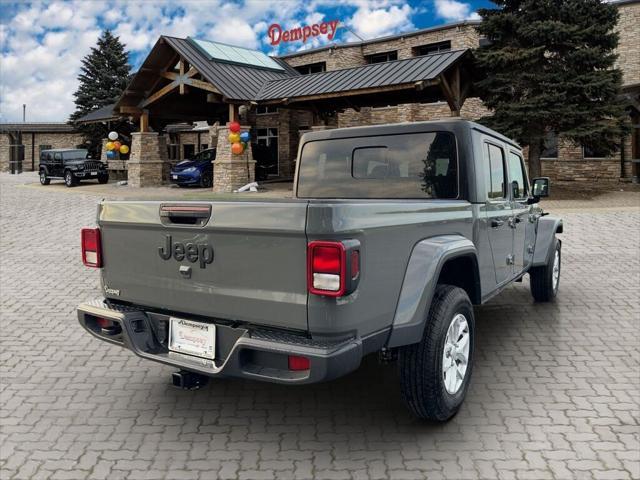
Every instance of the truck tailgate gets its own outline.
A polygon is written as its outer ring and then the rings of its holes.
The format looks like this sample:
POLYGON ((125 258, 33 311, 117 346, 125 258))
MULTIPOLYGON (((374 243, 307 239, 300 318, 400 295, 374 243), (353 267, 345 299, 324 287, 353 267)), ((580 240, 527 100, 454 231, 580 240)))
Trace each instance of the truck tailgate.
POLYGON ((100 206, 98 218, 102 236, 103 270, 103 289, 106 297, 129 302, 139 305, 187 314, 192 314, 307 331, 306 242, 305 230, 307 201, 290 201, 230 202, 105 202, 100 206), (210 207, 210 219, 199 219, 204 225, 190 224, 189 211, 205 211, 210 207), (185 211, 183 216, 169 217, 166 211, 185 211))

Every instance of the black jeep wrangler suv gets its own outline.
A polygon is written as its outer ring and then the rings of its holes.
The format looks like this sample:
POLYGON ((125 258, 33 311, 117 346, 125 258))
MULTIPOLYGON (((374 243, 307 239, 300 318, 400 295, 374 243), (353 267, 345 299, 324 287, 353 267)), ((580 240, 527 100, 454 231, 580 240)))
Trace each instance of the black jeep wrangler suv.
POLYGON ((67 187, 71 187, 77 185, 81 179, 97 179, 100 184, 107 183, 109 178, 107 169, 107 165, 99 160, 95 160, 88 158, 88 151, 85 149, 53 149, 41 151, 39 168, 40 182, 43 185, 48 185, 53 177, 63 179, 67 187))

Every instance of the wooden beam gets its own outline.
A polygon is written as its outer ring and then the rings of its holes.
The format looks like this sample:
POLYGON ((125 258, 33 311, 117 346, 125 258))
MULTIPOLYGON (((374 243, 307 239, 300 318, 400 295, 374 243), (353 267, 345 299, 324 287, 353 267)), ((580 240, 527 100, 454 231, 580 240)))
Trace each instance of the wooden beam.
POLYGON ((120 113, 125 114, 131 114, 138 115, 142 113, 142 111, 139 107, 133 106, 121 106, 119 109, 120 113))
POLYGON ((459 111, 460 109, 457 103, 456 97, 446 77, 442 73, 439 77, 441 86, 443 93, 451 111, 451 116, 459 116, 460 112, 459 111))
POLYGON ((177 80, 168 84, 164 87, 157 91, 152 95, 150 96, 139 105, 140 108, 144 108, 161 98, 176 88, 180 84, 177 80))
POLYGON ((239 114, 238 105, 236 104, 229 104, 229 122, 239 121, 239 114))
POLYGON ((143 111, 140 117, 140 132, 148 132, 149 122, 149 117, 148 110, 143 110, 143 111))
POLYGON ((179 74, 175 72, 165 71, 164 72, 160 72, 160 76, 167 79, 172 80, 177 80, 180 76, 179 74))
POLYGON ((197 88, 221 95, 221 92, 215 87, 207 82, 200 80, 190 78, 185 80, 185 85, 190 85, 197 88))
POLYGON ((194 67, 190 67, 187 73, 186 72, 186 77, 189 78, 190 78, 198 74, 198 72, 194 67))
POLYGON ((183 81, 185 73, 186 67, 186 63, 183 58, 180 58, 179 65, 180 78, 179 87, 179 94, 183 96, 186 92, 184 81, 183 81))

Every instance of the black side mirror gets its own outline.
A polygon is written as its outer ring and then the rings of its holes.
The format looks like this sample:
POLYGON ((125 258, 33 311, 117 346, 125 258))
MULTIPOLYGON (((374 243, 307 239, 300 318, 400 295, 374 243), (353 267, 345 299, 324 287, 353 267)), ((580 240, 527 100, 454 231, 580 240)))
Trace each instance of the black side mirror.
POLYGON ((533 179, 532 186, 532 198, 530 198, 528 203, 536 203, 542 198, 549 197, 549 177, 540 177, 533 179))

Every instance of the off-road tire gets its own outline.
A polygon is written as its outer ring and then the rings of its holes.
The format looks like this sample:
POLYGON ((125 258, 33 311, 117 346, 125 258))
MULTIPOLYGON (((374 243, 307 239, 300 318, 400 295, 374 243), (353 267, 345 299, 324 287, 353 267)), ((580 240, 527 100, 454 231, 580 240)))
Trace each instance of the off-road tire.
POLYGON ((206 173, 202 175, 200 185, 204 188, 211 188, 212 186, 212 178, 211 174, 207 173, 206 173))
POLYGON ((107 174, 105 175, 100 175, 98 176, 98 180, 99 184, 104 184, 108 183, 109 179, 109 175, 107 174))
POLYGON ((419 343, 401 347, 399 355, 400 378, 402 397, 407 407, 416 417, 439 421, 447 421, 457 413, 466 395, 472 372, 473 363, 475 328, 473 306, 466 292, 461 288, 449 285, 437 285, 427 318, 422 339, 419 343), (455 394, 451 394, 446 390, 442 371, 443 355, 447 331, 452 320, 459 313, 463 314, 466 318, 469 329, 469 351, 468 364, 462 384, 455 394))
POLYGON ((556 238, 554 238, 554 247, 550 255, 546 265, 531 268, 529 271, 531 294, 536 302, 549 302, 554 300, 557 295, 560 283, 561 263, 561 242, 556 238), (558 280, 554 289, 553 278, 554 263, 557 251, 559 257, 558 272, 558 280))
POLYGON ((64 174, 64 178, 65 184, 68 187, 73 187, 77 185, 78 184, 78 180, 73 174, 70 170, 66 170, 64 174))
POLYGON ((47 171, 41 170, 39 174, 39 177, 41 185, 45 186, 50 184, 51 180, 47 175, 46 172, 47 171))

